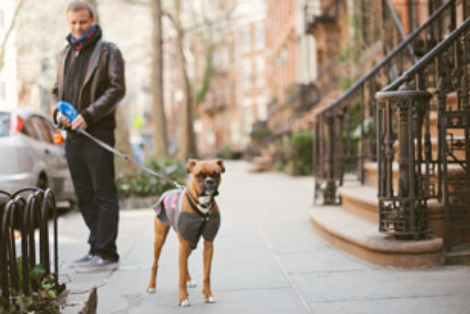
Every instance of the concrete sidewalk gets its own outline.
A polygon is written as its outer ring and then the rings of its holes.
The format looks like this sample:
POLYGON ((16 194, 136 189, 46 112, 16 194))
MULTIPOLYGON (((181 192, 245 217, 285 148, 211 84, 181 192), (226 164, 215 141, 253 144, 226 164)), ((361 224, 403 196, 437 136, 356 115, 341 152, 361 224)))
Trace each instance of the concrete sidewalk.
POLYGON ((177 254, 178 247, 175 234, 171 231, 161 257, 156 294, 146 294, 152 260, 153 216, 152 210, 125 210, 121 212, 118 246, 121 256, 120 268, 113 273, 77 274, 67 264, 86 253, 86 228, 79 213, 72 213, 60 218, 60 239, 61 281, 66 282, 70 293, 68 300, 70 304, 62 313, 76 313, 81 309, 90 289, 94 286, 98 286, 98 313, 179 313, 183 311, 194 313, 374 313, 468 313, 470 300, 467 296, 470 288, 470 267, 441 267, 411 270, 387 269, 374 266, 343 253, 324 241, 310 226, 308 213, 313 197, 313 178, 294 178, 277 173, 246 174, 249 164, 242 162, 227 162, 227 171, 224 175, 218 199, 222 217, 222 226, 216 240, 212 279, 213 293, 217 300, 216 304, 204 304, 202 293, 202 244, 190 257, 190 271, 199 286, 189 290, 191 306, 188 310, 177 306, 178 283, 177 254))

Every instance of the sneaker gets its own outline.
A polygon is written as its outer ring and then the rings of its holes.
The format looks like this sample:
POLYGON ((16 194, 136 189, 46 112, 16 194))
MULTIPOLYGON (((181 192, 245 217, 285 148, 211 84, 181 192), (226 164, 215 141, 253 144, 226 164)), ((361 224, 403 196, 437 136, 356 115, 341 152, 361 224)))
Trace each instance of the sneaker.
POLYGON ((70 268, 73 268, 78 267, 85 264, 89 262, 93 259, 94 255, 89 253, 88 254, 81 258, 74 261, 70 264, 70 268))
POLYGON ((106 271, 112 271, 117 269, 119 265, 119 263, 118 262, 113 260, 105 259, 99 256, 94 256, 90 261, 81 265, 76 267, 75 269, 77 273, 88 273, 106 271))

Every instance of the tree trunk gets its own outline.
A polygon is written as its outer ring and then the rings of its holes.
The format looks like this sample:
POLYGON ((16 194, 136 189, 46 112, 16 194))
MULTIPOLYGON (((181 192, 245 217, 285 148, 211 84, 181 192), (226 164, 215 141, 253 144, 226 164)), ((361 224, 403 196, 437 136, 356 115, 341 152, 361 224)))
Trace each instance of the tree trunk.
POLYGON ((151 0, 151 12, 153 24, 152 27, 152 68, 151 79, 152 101, 152 113, 153 131, 154 143, 156 150, 156 158, 161 159, 167 157, 168 153, 168 141, 166 127, 166 122, 164 108, 163 74, 163 61, 162 16, 161 0, 151 0))
POLYGON ((196 141, 193 127, 194 115, 192 103, 193 103, 193 98, 191 94, 191 89, 187 73, 183 48, 184 32, 181 22, 181 0, 174 0, 175 8, 175 25, 177 33, 177 61, 179 70, 181 86, 183 90, 183 100, 179 125, 180 129, 179 134, 179 143, 178 158, 185 160, 189 158, 197 158, 196 141))
MULTIPOLYGON (((132 151, 132 147, 130 141, 130 135, 128 126, 125 117, 124 108, 118 105, 115 112, 116 118, 116 128, 115 133, 116 143, 115 148, 119 151, 126 154, 133 156, 132 151)), ((134 164, 120 157, 115 157, 115 162, 116 176, 119 177, 131 173, 135 173, 137 170, 137 166, 134 164)), ((100 21, 98 11, 98 4, 97 0, 88 0, 88 2, 94 6, 95 10, 95 16, 97 25, 100 21)))

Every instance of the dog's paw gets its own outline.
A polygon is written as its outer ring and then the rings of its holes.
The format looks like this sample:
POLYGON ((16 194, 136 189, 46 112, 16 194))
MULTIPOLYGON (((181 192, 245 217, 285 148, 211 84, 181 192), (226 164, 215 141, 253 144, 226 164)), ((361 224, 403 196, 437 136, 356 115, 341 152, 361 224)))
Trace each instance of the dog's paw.
POLYGON ((147 288, 147 292, 148 294, 152 294, 156 293, 156 288, 147 288))
POLYGON ((190 305, 189 299, 187 299, 189 298, 185 299, 178 305, 181 307, 189 307, 190 305))
POLYGON ((193 288, 197 287, 197 283, 193 280, 191 280, 187 282, 187 287, 189 288, 193 288))
POLYGON ((216 299, 212 296, 211 296, 204 301, 207 303, 216 303, 216 299))

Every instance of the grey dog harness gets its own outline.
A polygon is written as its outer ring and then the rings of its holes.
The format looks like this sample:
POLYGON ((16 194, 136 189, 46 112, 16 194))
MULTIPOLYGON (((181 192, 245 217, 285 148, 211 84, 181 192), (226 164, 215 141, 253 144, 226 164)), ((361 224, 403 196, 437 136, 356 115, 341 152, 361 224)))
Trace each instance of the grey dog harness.
POLYGON ((174 189, 164 193, 160 199, 154 207, 154 209, 159 220, 166 225, 171 225, 177 233, 181 235, 183 239, 189 242, 191 249, 195 249, 201 236, 207 241, 213 241, 217 234, 220 224, 220 215, 219 211, 210 211, 206 214, 200 213, 190 213, 181 211, 182 201, 183 196, 186 194, 186 189, 174 189))

